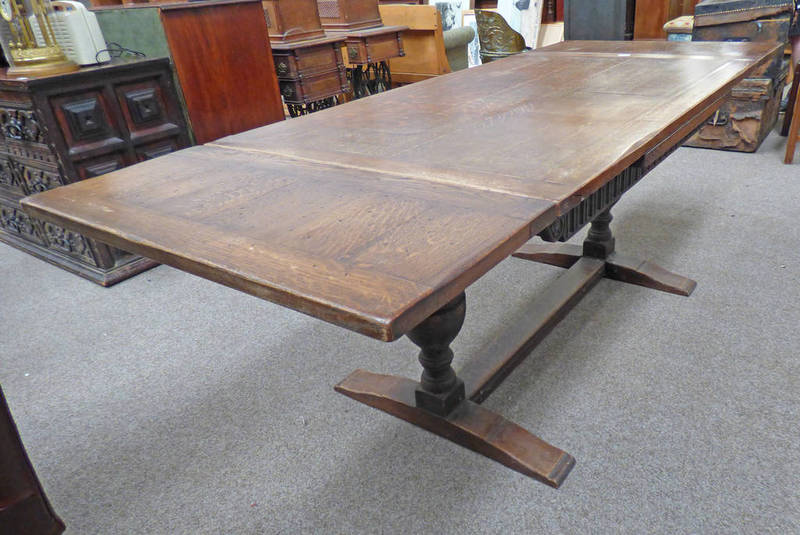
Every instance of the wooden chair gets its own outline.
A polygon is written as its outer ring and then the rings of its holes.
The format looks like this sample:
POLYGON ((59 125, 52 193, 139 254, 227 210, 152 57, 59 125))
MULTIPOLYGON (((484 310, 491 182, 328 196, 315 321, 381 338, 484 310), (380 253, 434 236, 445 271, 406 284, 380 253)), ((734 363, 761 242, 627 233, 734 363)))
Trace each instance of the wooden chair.
POLYGON ((795 74, 793 78, 791 89, 788 98, 788 105, 785 113, 784 120, 780 134, 784 136, 788 135, 784 163, 790 165, 793 161, 794 155, 799 129, 800 131, 800 106, 797 101, 798 97, 798 86, 800 82, 800 75, 797 74, 800 67, 800 61, 794 70, 795 74))
POLYGON ((447 59, 442 29, 441 16, 434 5, 405 5, 379 5, 381 17, 385 25, 409 26, 409 30, 403 33, 403 45, 405 56, 389 60, 393 84, 404 85, 452 72, 447 59))

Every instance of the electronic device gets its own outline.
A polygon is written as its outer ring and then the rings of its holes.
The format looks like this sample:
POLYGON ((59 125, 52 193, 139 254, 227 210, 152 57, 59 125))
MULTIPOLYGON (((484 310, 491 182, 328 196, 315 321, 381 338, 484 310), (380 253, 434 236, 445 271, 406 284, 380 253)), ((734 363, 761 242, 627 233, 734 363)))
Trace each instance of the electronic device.
POLYGON ((69 0, 53 0, 52 4, 54 11, 54 31, 56 40, 68 58, 79 65, 87 65, 106 62, 110 61, 110 56, 106 49, 106 44, 94 13, 88 11, 81 2, 69 0))

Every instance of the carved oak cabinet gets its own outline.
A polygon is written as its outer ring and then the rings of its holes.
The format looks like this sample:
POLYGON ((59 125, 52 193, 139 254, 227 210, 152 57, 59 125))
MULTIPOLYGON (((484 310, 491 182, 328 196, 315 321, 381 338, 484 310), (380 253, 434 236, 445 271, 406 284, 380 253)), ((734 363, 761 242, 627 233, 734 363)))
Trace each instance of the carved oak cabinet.
POLYGON ((20 209, 18 201, 24 196, 100 175, 142 161, 175 151, 188 145, 187 131, 175 89, 168 59, 162 58, 127 62, 88 68, 69 74, 26 79, 9 77, 0 69, 0 240, 104 286, 109 286, 155 265, 153 261, 106 245, 50 223, 31 218, 20 209))

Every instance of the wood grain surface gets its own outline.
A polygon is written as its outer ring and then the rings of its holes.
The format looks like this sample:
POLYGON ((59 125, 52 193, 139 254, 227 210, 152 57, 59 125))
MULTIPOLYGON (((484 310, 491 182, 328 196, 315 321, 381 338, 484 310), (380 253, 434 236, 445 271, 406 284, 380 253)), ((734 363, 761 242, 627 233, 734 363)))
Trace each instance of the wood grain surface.
POLYGON ((761 43, 578 42, 562 44, 394 90, 311 115, 246 132, 22 201, 31 214, 77 230, 103 241, 382 340, 394 340, 433 313, 574 204, 668 138, 702 113, 777 47, 761 43))
POLYGON ((267 155, 205 146, 186 149, 164 163, 156 159, 112 176, 112 180, 92 180, 89 187, 25 200, 27 210, 112 244, 246 292, 383 340, 395 339, 427 317, 538 232, 554 216, 552 202, 427 182, 422 180, 271 157, 267 155))
POLYGON ((161 8, 160 16, 183 92, 189 117, 197 143, 204 143, 221 137, 283 120, 284 114, 278 86, 263 7, 260 1, 241 0, 236 2, 196 2, 169 5, 161 8))
POLYGON ((778 48, 775 44, 575 41, 567 42, 509 58, 496 65, 489 64, 401 88, 319 114, 217 140, 216 145, 415 176, 431 181, 553 200, 564 210, 609 180, 678 128, 702 108, 730 90, 755 63, 778 48))

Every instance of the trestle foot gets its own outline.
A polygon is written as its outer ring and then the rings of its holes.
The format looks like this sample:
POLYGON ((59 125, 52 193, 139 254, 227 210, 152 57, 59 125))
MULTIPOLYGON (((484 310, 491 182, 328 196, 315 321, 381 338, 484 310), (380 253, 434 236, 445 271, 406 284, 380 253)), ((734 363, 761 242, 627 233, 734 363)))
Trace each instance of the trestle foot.
POLYGON ((526 244, 513 255, 518 258, 569 268, 523 315, 523 321, 513 325, 487 345, 477 358, 470 360, 457 376, 452 367, 453 353, 449 346, 463 325, 466 308, 464 292, 408 332, 409 338, 421 348, 419 358, 423 371, 420 382, 400 377, 375 374, 358 369, 335 387, 337 391, 361 402, 384 411, 495 460, 517 471, 557 488, 564 480, 576 462, 572 456, 538 438, 519 426, 477 404, 485 400, 602 277, 610 278, 688 297, 696 285, 694 281, 668 271, 650 262, 632 259, 615 253, 615 240, 609 227, 612 217, 608 209, 596 216, 583 246, 567 244, 526 244))
POLYGON ((462 401, 448 416, 440 416, 416 405, 415 393, 420 387, 420 383, 401 377, 377 374, 357 369, 335 387, 336 391, 363 403, 402 419, 492 459, 514 470, 536 479, 556 489, 561 485, 575 464, 575 459, 567 453, 547 443, 511 421, 468 400, 462 401))
MULTIPOLYGON (((667 270, 652 262, 614 253, 605 258, 606 267, 604 277, 665 292, 688 297, 693 292, 697 285, 696 281, 667 270)), ((526 243, 512 255, 516 258, 567 268, 576 263, 583 255, 582 246, 569 244, 537 243, 526 243)))
POLYGON ((697 286, 695 281, 667 270, 651 262, 617 254, 615 250, 615 240, 609 226, 613 218, 608 208, 594 219, 582 247, 572 244, 526 243, 512 255, 517 258, 568 268, 572 267, 581 257, 602 259, 606 262, 604 277, 683 296, 689 296, 697 286))

